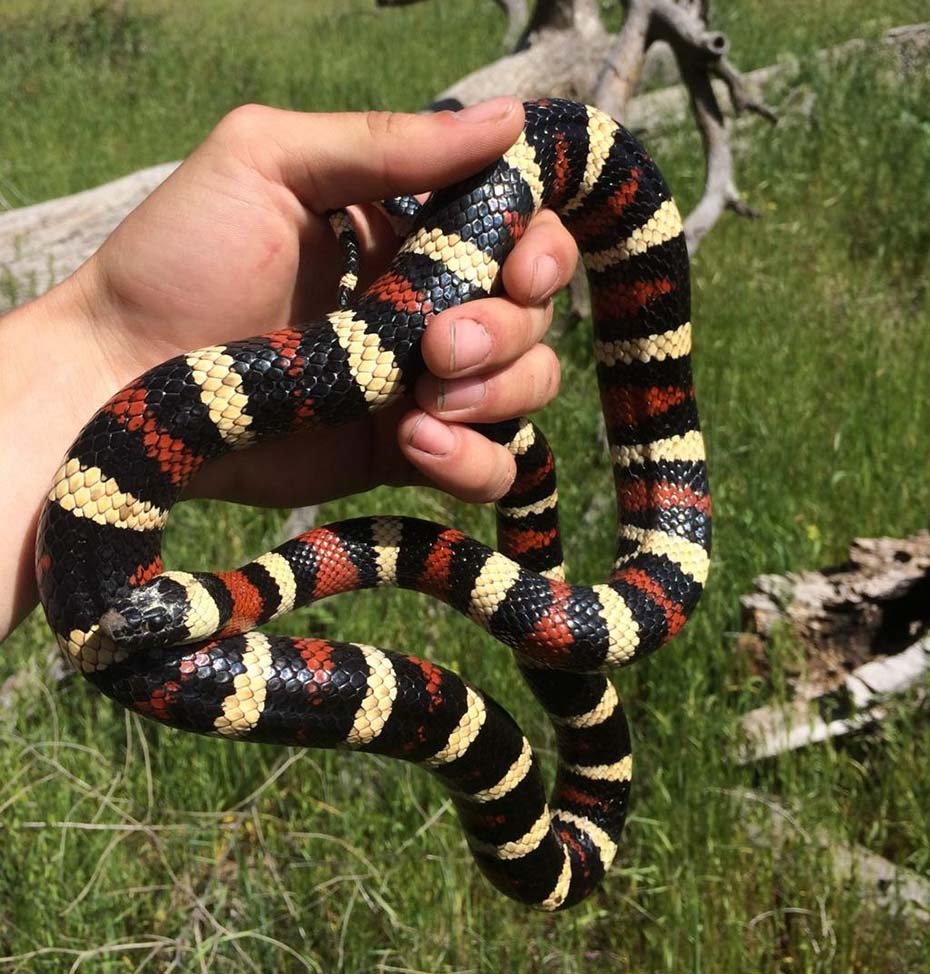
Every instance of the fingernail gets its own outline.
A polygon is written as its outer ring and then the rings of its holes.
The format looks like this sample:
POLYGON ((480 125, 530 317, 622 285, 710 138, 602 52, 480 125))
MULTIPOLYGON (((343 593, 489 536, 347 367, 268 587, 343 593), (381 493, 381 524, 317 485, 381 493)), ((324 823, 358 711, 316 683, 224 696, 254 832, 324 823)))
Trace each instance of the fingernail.
POLYGON ((475 377, 453 380, 442 380, 439 385, 438 406, 440 411, 456 411, 476 405, 484 398, 486 391, 486 385, 485 380, 475 377))
POLYGON ((480 364, 487 359, 491 351, 491 338, 485 327, 472 319, 461 318, 453 321, 450 326, 451 335, 450 372, 454 373, 480 364))
POLYGON ((408 444, 418 450, 436 456, 444 456, 452 450, 455 442, 455 434, 448 426, 428 414, 424 413, 419 417, 409 435, 408 444))
POLYGON ((516 103, 515 99, 511 96, 502 96, 472 105, 453 113, 455 118, 461 121, 471 123, 480 123, 501 120, 512 112, 516 103))
POLYGON ((549 296, 556 289, 559 275, 559 267, 555 259, 550 255, 543 255, 535 259, 534 264, 530 292, 530 301, 538 302, 549 296))

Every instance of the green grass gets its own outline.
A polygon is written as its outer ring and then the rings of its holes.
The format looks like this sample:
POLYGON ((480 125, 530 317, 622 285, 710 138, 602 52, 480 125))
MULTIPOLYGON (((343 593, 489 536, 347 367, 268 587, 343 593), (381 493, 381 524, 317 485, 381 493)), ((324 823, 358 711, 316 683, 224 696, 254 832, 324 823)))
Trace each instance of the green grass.
MULTIPOLYGON (((750 770, 735 764, 739 714, 783 695, 779 654, 773 654, 774 687, 761 685, 737 650, 738 600, 755 574, 813 567, 840 559, 854 534, 905 534, 926 525, 930 493, 930 234, 930 82, 924 73, 895 80, 886 64, 868 58, 848 68, 802 78, 818 98, 810 122, 790 116, 775 129, 757 125, 739 155, 740 183, 766 218, 753 224, 728 217, 706 239, 695 263, 696 366, 714 489, 716 536, 712 579, 700 610, 683 635, 658 657, 617 676, 636 734, 637 773, 631 818, 618 864, 593 900, 561 917, 530 915, 492 892, 473 868, 454 815, 429 776, 399 763, 363 757, 230 744, 169 732, 118 712, 81 681, 57 689, 42 682, 47 630, 34 616, 5 645, 0 677, 22 670, 31 676, 14 713, 0 717, 0 958, 0 971, 194 971, 663 972, 670 974, 879 974, 930 969, 926 924, 877 911, 804 836, 821 828, 882 853, 930 878, 930 720, 905 699, 881 730, 844 746, 810 748, 750 770), (752 841, 767 813, 735 797, 747 786, 775 795, 797 818, 776 847, 752 841)), ((310 109, 375 105, 411 108, 486 57, 486 35, 450 2, 375 13, 367 3, 263 6, 215 0, 198 6, 131 5, 128 20, 0 7, 0 91, 9 110, 0 133, 0 192, 15 202, 66 193, 188 150, 226 108, 246 98, 310 109), (411 32, 430 39, 425 56, 416 54, 411 32)), ((409 593, 361 593, 299 613, 280 626, 426 653, 463 672, 506 705, 551 762, 551 735, 502 650, 461 618, 409 593)), ((596 443, 597 415, 587 334, 580 328, 561 340, 565 392, 540 421, 556 447, 572 577, 596 580, 611 557, 612 511, 593 491, 608 491, 609 465, 596 443)), ((734 36, 735 57, 747 67, 856 33, 849 0, 833 0, 792 21, 793 8, 743 0, 719 11, 734 36)), ((276 542, 284 514, 204 504, 180 507, 169 530, 168 559, 177 567, 225 567, 276 542)), ((326 507, 326 519, 373 512, 418 513, 490 538, 491 516, 428 491, 378 491, 326 507)), ((654 149, 683 200, 694 199, 702 164, 695 135, 684 132, 654 149)), ((914 4, 888 2, 871 6, 882 25, 920 19, 914 4)), ((489 0, 476 5, 499 35, 504 22, 489 0)))

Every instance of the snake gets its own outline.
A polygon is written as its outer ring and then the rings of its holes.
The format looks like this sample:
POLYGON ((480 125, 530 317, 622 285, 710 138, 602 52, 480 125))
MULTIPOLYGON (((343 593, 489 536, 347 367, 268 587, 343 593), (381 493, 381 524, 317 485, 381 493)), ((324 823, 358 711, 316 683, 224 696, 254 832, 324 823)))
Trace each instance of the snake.
POLYGON ((656 164, 629 132, 598 109, 555 98, 525 103, 525 129, 497 162, 434 195, 422 206, 388 270, 358 295, 348 270, 339 307, 320 320, 190 352, 156 366, 115 394, 89 421, 66 454, 44 502, 37 538, 36 574, 45 615, 66 657, 101 692, 129 710, 174 728, 231 740, 359 751, 412 761, 435 775, 450 794, 476 865, 495 887, 520 903, 549 912, 571 907, 598 889, 618 850, 629 802, 632 762, 629 725, 608 671, 643 659, 679 633, 698 601, 709 570, 711 513, 704 447, 693 389, 688 251, 680 213, 656 164), (201 466, 222 455, 301 430, 339 425, 386 407, 404 395, 425 369, 419 343, 432 318, 445 310, 501 291, 499 267, 541 207, 554 209, 578 245, 592 295, 593 353, 617 505, 616 558, 603 583, 573 584, 565 578, 554 456, 540 429, 524 418, 475 427, 512 454, 517 472, 510 491, 496 504, 496 549, 445 525, 410 517, 366 516, 314 528, 239 568, 214 573, 165 569, 160 542, 172 505, 201 466), (359 643, 265 634, 257 628, 284 613, 343 592, 394 585, 447 603, 505 646, 554 728, 558 764, 549 798, 538 756, 508 711, 469 681, 430 660, 359 643))

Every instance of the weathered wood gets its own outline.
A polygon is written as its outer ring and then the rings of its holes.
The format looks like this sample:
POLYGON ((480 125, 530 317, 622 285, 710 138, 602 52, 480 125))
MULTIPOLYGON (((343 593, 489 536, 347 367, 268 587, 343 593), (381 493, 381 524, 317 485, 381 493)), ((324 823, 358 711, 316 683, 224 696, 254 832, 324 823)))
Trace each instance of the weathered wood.
POLYGON ((766 676, 770 641, 779 633, 787 634, 801 650, 797 669, 789 675, 796 692, 803 681, 823 691, 839 688, 846 674, 879 656, 890 655, 909 645, 930 628, 930 533, 922 532, 910 538, 860 538, 851 543, 847 563, 820 571, 761 576, 754 581, 754 591, 741 599, 744 635, 739 644, 752 657, 757 673, 766 676))
POLYGON ((890 695, 903 692, 921 683, 930 673, 930 636, 915 643, 902 652, 867 663, 845 676, 840 686, 832 691, 817 693, 810 684, 802 685, 800 694, 787 706, 767 706, 756 709, 743 716, 741 723, 744 739, 739 763, 746 764, 859 731, 885 719, 890 714, 886 702, 890 695))
POLYGON ((177 168, 178 162, 169 162, 134 172, 118 180, 69 196, 13 210, 0 214, 0 304, 0 310, 38 295, 69 274, 97 249, 119 222, 177 168))
POLYGON ((781 658, 793 698, 789 706, 764 706, 744 716, 742 726, 747 739, 742 760, 749 762, 850 733, 887 717, 887 697, 919 685, 930 671, 930 534, 923 532, 909 538, 856 539, 850 547, 847 563, 821 571, 761 576, 754 581, 754 591, 741 599, 745 631, 737 644, 749 655, 756 673, 767 677, 773 640, 781 638, 797 648, 796 660, 781 658))

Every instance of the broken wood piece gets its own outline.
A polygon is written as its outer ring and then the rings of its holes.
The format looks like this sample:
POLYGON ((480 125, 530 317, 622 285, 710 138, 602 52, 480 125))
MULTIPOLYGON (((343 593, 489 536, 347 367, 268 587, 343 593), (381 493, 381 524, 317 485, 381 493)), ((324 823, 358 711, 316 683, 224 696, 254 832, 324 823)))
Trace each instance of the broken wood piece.
POLYGON ((867 728, 887 716, 885 709, 878 707, 870 708, 848 718, 828 720, 811 712, 807 702, 796 701, 786 707, 768 706, 751 711, 741 719, 741 726, 746 739, 739 753, 738 763, 743 765, 752 763, 848 734, 867 728))
POLYGON ((758 576, 753 592, 741 598, 745 631, 737 643, 746 652, 757 675, 769 676, 769 657, 776 639, 797 647, 797 660, 782 662, 793 698, 790 704, 758 708, 741 718, 746 740, 741 759, 744 764, 853 732, 888 717, 887 698, 917 686, 930 672, 930 532, 921 532, 909 538, 862 538, 853 540, 846 563, 818 571, 758 576))
POLYGON ((916 642, 930 627, 930 532, 921 532, 909 538, 858 538, 852 542, 846 562, 818 571, 759 576, 753 583, 754 590, 741 598, 744 631, 739 640, 740 647, 748 654, 756 673, 766 677, 772 640, 783 636, 798 648, 798 663, 788 671, 789 684, 796 695, 810 699, 843 686, 848 674, 874 660, 890 657, 916 642))

